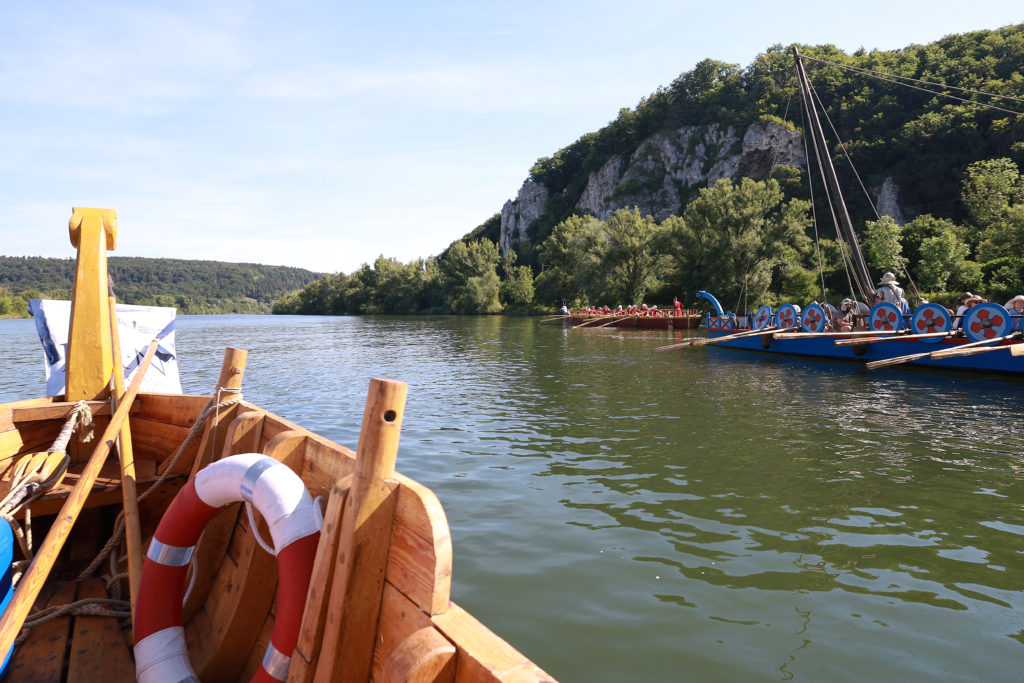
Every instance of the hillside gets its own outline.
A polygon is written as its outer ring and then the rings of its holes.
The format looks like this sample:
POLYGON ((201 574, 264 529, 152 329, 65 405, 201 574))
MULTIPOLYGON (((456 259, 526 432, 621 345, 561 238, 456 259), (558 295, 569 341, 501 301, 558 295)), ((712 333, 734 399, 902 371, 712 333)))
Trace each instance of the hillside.
MULTIPOLYGON (((791 47, 771 46, 746 68, 707 59, 631 108, 622 108, 615 121, 536 162, 516 198, 504 204, 499 225, 487 224, 474 231, 517 251, 521 261, 539 267, 537 249, 556 224, 573 214, 589 214, 603 219, 619 208, 633 206, 659 219, 680 214, 701 188, 712 186, 718 179, 765 178, 774 163, 803 169, 802 130, 791 47)), ((799 47, 808 61, 809 77, 875 202, 901 223, 923 213, 959 221, 965 214, 958 201, 963 174, 970 163, 1000 156, 1024 163, 1024 116, 982 107, 981 91, 1016 97, 1024 96, 1024 24, 995 30, 953 35, 927 45, 911 45, 900 50, 845 53, 830 45, 799 47), (918 87, 927 83, 955 94, 960 100, 939 97, 918 87), (869 78, 868 71, 886 75, 884 80, 869 78), (845 71, 828 62, 852 68, 845 71)), ((875 219, 868 203, 850 191, 853 222, 875 219)), ((856 180, 847 166, 836 161, 843 187, 855 187, 856 180)), ((804 199, 810 195, 805 172, 790 194, 804 199)))
MULTIPOLYGON (((240 312, 245 313, 269 313, 273 301, 290 292, 304 287, 320 275, 311 271, 292 267, 220 262, 109 256, 108 269, 119 301, 128 304, 174 306, 183 314, 240 312)), ((0 298, 16 296, 22 300, 45 294, 49 298, 67 298, 71 289, 75 259, 0 256, 0 298)), ((8 303, 8 307, 17 313, 19 304, 8 303)))

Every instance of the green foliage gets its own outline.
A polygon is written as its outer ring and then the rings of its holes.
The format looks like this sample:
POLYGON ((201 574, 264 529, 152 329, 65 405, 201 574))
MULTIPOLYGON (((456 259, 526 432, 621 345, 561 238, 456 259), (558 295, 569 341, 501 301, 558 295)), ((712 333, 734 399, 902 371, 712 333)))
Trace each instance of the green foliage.
POLYGON ((700 196, 688 206, 683 219, 670 219, 670 243, 677 265, 678 283, 685 292, 706 289, 720 293, 724 300, 747 301, 748 307, 766 300, 774 275, 781 266, 797 264, 802 255, 809 252, 810 241, 805 232, 809 223, 807 202, 796 200, 786 202, 778 181, 755 181, 744 178, 738 186, 725 178, 700 192, 700 196))
POLYGON ((603 222, 594 217, 573 215, 558 224, 540 248, 540 258, 543 265, 541 288, 546 301, 556 301, 560 299, 589 301, 589 297, 602 294, 606 277, 604 262, 608 246, 603 222))
POLYGON ((608 247, 604 266, 610 270, 610 287, 607 294, 615 301, 637 304, 642 303, 648 290, 657 286, 659 277, 664 269, 662 265, 663 258, 659 248, 664 242, 661 238, 662 227, 657 224, 651 216, 642 216, 637 208, 616 210, 605 223, 608 247))
MULTIPOLYGON (((206 313, 265 313, 270 311, 272 302, 286 293, 303 287, 318 276, 311 271, 291 267, 204 261, 109 256, 108 269, 119 301, 126 304, 175 306, 183 314, 206 313)), ((46 292, 46 298, 69 298, 73 283, 75 259, 0 256, 0 284, 12 292, 35 290, 46 292)), ((39 298, 39 294, 21 299, 39 298)))
POLYGON ((923 239, 920 246, 920 261, 916 270, 916 276, 918 287, 925 290, 940 293, 950 291, 950 283, 954 275, 960 272, 963 263, 966 259, 969 249, 952 228, 944 226, 939 233, 923 239))
POLYGON ((517 266, 512 272, 508 278, 501 283, 499 293, 502 301, 508 305, 523 307, 527 306, 533 301, 535 292, 533 271, 527 266, 517 266))
POLYGON ((503 309, 499 299, 499 293, 500 283, 498 275, 494 271, 471 277, 466 281, 463 293, 457 298, 452 299, 452 310, 457 313, 472 314, 498 313, 503 309))
POLYGON ((901 228, 890 216, 883 216, 877 221, 867 221, 863 231, 858 240, 870 271, 880 274, 886 272, 902 273, 904 262, 902 255, 901 228))
MULTIPOLYGON (((960 102, 810 60, 806 65, 817 94, 828 108, 828 118, 840 133, 862 176, 874 187, 890 176, 898 184, 903 205, 927 210, 941 218, 963 222, 964 208, 952 199, 960 193, 961 173, 972 163, 998 157, 1007 157, 1024 164, 1024 118, 980 107, 972 101, 960 102)), ((602 129, 586 134, 549 157, 537 160, 530 177, 550 191, 543 215, 528 228, 532 244, 520 251, 520 262, 540 265, 539 251, 552 229, 573 214, 590 175, 614 156, 630 158, 651 134, 687 126, 734 126, 741 134, 752 122, 773 123, 793 128, 799 118, 793 100, 795 81, 791 46, 772 45, 745 68, 706 58, 665 87, 640 100, 635 108, 624 108, 602 129)), ((803 54, 852 67, 1021 98, 1024 94, 1024 24, 948 37, 928 45, 912 45, 900 50, 845 53, 832 45, 798 46, 803 54)), ((876 217, 867 202, 848 191, 849 209, 856 225, 876 217)), ((807 178, 794 174, 781 181, 788 197, 808 197, 807 178)), ((616 191, 622 197, 663 181, 655 175, 616 191)), ((847 167, 837 167, 843 187, 855 187, 856 180, 847 167)), ((904 256, 912 261, 920 240, 912 247, 905 245, 904 256)), ((967 240, 974 250, 980 238, 967 240)))

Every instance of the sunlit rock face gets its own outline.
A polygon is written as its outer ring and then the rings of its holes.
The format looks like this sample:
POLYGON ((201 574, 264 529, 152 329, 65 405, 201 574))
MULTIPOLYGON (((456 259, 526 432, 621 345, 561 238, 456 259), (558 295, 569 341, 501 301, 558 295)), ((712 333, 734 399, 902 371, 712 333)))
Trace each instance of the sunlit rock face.
MULTIPOLYGON (((710 186, 720 179, 727 178, 737 181, 745 176, 762 180, 777 164, 804 168, 803 152, 799 132, 773 123, 754 123, 742 135, 734 128, 715 125, 682 127, 674 131, 657 133, 642 142, 628 160, 618 156, 612 157, 598 170, 592 173, 576 205, 577 211, 605 219, 617 209, 636 206, 644 214, 653 216, 659 221, 679 213, 701 188, 710 186)), ((506 203, 501 214, 500 244, 502 251, 527 239, 527 230, 530 224, 542 215, 547 192, 541 185, 528 181, 522 187, 516 199, 506 203)))
POLYGON ((548 192, 546 188, 528 179, 521 188, 515 200, 508 200, 502 208, 501 216, 499 246, 502 253, 506 253, 509 248, 521 242, 527 241, 527 229, 531 223, 542 215, 548 192))
POLYGON ((906 212, 901 207, 899 200, 899 189, 894 179, 890 176, 885 179, 879 191, 876 202, 876 210, 880 216, 889 216, 893 218, 896 223, 901 225, 907 222, 906 212))

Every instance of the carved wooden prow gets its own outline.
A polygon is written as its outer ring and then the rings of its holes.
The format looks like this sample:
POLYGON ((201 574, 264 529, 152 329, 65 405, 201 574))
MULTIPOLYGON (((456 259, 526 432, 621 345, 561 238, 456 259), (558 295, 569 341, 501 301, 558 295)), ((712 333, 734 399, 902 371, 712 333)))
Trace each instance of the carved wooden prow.
POLYGON ((108 299, 107 250, 115 250, 118 226, 116 210, 75 207, 69 225, 71 244, 78 249, 73 287, 68 349, 66 355, 66 377, 65 392, 67 401, 90 400, 108 397, 113 360, 108 299))

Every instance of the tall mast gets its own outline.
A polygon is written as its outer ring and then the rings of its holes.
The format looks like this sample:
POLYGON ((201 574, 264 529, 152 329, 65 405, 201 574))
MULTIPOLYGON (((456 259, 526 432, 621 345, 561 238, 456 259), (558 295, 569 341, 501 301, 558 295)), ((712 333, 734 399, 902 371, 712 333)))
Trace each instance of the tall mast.
MULTIPOLYGON (((832 162, 831 157, 814 103, 809 84, 798 48, 794 45, 793 50, 798 78, 812 136, 812 140, 832 196, 839 223, 837 227, 850 248, 855 282, 861 296, 865 301, 870 303, 875 292, 870 275, 843 198, 832 162)), ((808 173, 810 173, 810 160, 808 160, 808 173)))

